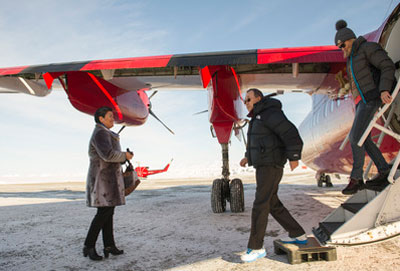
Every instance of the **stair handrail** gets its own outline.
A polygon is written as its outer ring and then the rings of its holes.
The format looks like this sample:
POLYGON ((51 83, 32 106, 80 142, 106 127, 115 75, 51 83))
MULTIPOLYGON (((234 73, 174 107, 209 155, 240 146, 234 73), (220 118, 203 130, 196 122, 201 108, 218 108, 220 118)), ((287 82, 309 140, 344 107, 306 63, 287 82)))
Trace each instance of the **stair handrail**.
MULTIPOLYGON (((381 108, 378 111, 370 122, 366 130, 365 130, 358 143, 358 146, 362 146, 373 128, 374 128, 378 129, 387 134, 393 137, 399 141, 400 143, 400 135, 388 129, 387 127, 391 120, 391 118, 387 118, 384 126, 377 124, 377 120, 383 115, 394 101, 399 91, 400 87, 400 80, 399 80, 396 85, 395 89, 392 94, 392 100, 381 108)), ((389 174, 388 179, 389 183, 393 184, 393 183, 399 179, 400 179, 400 177, 395 180, 393 178, 396 172, 397 168, 397 167, 400 163, 400 152, 398 152, 397 156, 389 174)))
MULTIPOLYGON (((384 124, 384 128, 388 128, 389 125, 394 113, 395 109, 396 108, 392 107, 389 112, 387 119, 386 119, 384 124)), ((383 141, 385 134, 382 130, 381 133, 379 135, 376 145, 379 149, 383 141)), ((373 160, 372 162, 372 158, 369 162, 364 174, 363 178, 366 179, 367 179, 369 172, 372 166, 373 160)), ((383 116, 382 119, 384 119, 383 116)), ((390 130, 390 127, 389 128, 390 130)))

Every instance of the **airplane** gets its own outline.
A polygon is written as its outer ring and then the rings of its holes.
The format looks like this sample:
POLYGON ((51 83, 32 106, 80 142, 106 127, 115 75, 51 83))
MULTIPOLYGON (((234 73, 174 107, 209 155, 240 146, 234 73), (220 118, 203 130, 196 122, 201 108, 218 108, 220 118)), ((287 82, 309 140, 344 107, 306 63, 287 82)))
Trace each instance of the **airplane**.
MULTIPOLYGON (((222 176, 212 182, 211 205, 213 213, 223 213, 226 209, 226 201, 230 202, 231 212, 244 212, 244 198, 242 181, 237 178, 230 179, 229 162, 229 143, 232 132, 238 134, 246 124, 242 95, 249 87, 258 88, 265 92, 275 92, 279 93, 292 92, 308 93, 313 99, 312 109, 298 129, 304 141, 302 160, 306 165, 317 172, 318 181, 329 183, 326 173, 349 173, 352 161, 350 146, 346 145, 342 152, 338 149, 350 129, 354 113, 354 105, 348 95, 340 96, 339 92, 343 87, 346 75, 346 63, 341 51, 335 46, 314 46, 271 49, 261 49, 125 58, 0 68, 0 92, 18 92, 38 96, 47 96, 53 88, 61 88, 67 93, 69 101, 77 110, 92 115, 99 106, 109 106, 113 109, 116 123, 128 126, 135 126, 144 124, 150 114, 155 117, 147 91, 166 89, 208 89, 208 110, 212 133, 217 138, 222 150, 222 176)), ((400 52, 396 49, 400 35, 400 5, 398 5, 378 29, 363 36, 368 40, 380 42, 396 63, 400 60, 400 52)), ((381 149, 386 159, 390 160, 397 154, 400 146, 396 140, 385 136, 381 149)), ((400 132, 398 120, 400 113, 396 112, 396 116, 391 124, 392 129, 400 132)), ((378 133, 374 129, 373 136, 378 133)))
POLYGON ((162 169, 149 169, 149 167, 143 167, 139 166, 135 167, 135 170, 138 175, 138 177, 146 178, 150 175, 158 174, 161 173, 166 172, 169 168, 170 164, 172 163, 173 159, 162 169))

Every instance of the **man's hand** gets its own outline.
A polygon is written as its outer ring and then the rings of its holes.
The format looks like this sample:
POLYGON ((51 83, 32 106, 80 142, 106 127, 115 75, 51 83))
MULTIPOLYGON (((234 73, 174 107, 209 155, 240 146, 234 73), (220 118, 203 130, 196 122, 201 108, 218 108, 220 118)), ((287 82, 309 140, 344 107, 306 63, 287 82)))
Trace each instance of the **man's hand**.
POLYGON ((384 104, 387 104, 391 102, 392 98, 389 92, 390 91, 384 91, 382 92, 381 93, 381 99, 384 104))
POLYGON ((127 160, 131 160, 132 159, 134 155, 133 156, 133 152, 126 152, 126 158, 127 160))
POLYGON ((245 167, 248 162, 248 160, 246 157, 244 158, 240 161, 240 165, 241 167, 245 167))
POLYGON ((297 166, 298 168, 299 163, 297 159, 296 161, 289 161, 290 167, 292 172, 297 166))

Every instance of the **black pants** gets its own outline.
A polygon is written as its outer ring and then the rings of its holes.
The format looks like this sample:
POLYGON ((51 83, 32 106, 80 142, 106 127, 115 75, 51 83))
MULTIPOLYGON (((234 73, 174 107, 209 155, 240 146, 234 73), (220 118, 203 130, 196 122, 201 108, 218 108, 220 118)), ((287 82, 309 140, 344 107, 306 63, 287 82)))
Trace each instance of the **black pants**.
POLYGON ((113 216, 115 207, 98 207, 97 212, 91 223, 84 245, 90 248, 94 247, 101 229, 102 232, 103 240, 104 247, 116 246, 115 245, 113 233, 113 216))
POLYGON ((256 184, 257 182, 255 198, 253 205, 251 221, 251 231, 248 244, 248 248, 253 249, 261 249, 263 246, 263 242, 268 220, 268 216, 270 213, 279 224, 288 232, 290 237, 297 237, 306 233, 304 230, 290 214, 280 201, 277 194, 278 192, 278 187, 283 174, 283 169, 272 166, 262 166, 256 168, 256 184))

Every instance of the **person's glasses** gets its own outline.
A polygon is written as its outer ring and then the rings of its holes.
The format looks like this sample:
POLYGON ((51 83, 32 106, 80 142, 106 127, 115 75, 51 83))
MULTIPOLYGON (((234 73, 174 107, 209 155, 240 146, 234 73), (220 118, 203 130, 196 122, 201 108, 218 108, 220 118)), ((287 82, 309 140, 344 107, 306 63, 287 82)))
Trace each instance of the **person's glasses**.
POLYGON ((244 104, 248 103, 248 101, 249 103, 251 99, 249 98, 248 98, 244 100, 244 104))
POLYGON ((342 49, 346 47, 346 45, 347 44, 343 43, 338 46, 341 50, 342 49))

